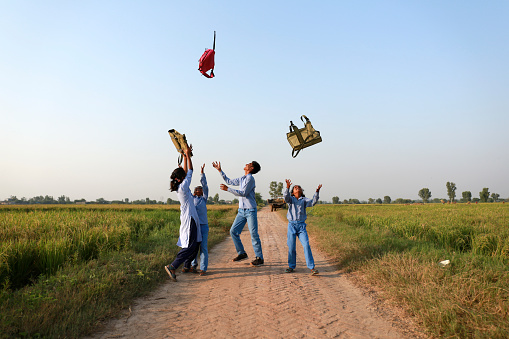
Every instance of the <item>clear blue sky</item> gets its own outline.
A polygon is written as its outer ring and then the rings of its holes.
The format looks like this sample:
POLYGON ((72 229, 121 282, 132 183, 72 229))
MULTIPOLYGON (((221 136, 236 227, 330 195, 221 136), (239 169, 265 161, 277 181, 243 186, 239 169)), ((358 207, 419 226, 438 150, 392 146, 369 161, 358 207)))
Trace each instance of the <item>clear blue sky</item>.
MULTIPOLYGON (((220 176, 210 163, 217 159, 230 178, 242 176, 244 164, 257 159, 263 170, 255 176, 258 190, 267 199, 270 182, 291 179, 311 195, 318 184, 323 184, 321 200, 382 197, 418 199, 418 190, 429 187, 433 198, 447 197, 446 181, 456 182, 458 196, 467 189, 476 198, 484 186, 504 198, 509 197, 509 2, 505 1, 219 1, 105 1, 4 1, 0 6, 0 198, 66 195, 73 199, 177 199, 169 190, 169 175, 177 164, 177 154, 166 131, 172 127, 185 134, 194 146, 196 168, 205 162, 211 193, 228 200, 234 196, 219 190, 220 176), (296 123, 304 113, 321 133, 324 142, 306 149, 294 160, 286 136, 290 119, 296 123), (213 30, 217 31, 215 79, 207 79, 198 72, 198 60, 205 48, 212 48, 213 30)), ((195 175, 192 186, 199 184, 195 175)))

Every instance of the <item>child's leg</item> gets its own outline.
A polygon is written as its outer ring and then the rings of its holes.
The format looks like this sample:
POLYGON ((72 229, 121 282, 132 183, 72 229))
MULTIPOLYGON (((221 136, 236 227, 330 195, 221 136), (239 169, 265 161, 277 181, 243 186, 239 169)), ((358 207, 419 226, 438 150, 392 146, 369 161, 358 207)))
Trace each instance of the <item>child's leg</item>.
POLYGON ((294 269, 296 268, 296 235, 295 230, 292 224, 290 222, 288 225, 287 239, 288 251, 288 260, 289 268, 294 269))
POLYGON ((303 247, 305 256, 306 264, 309 269, 314 269, 315 266, 313 257, 311 249, 309 244, 309 240, 308 236, 307 231, 304 224, 304 228, 299 232, 298 236, 301 243, 303 247))
POLYGON ((249 230, 250 231, 253 249, 256 257, 260 257, 259 258, 264 260, 263 255, 261 243, 258 232, 257 209, 250 209, 245 211, 249 230))
POLYGON ((200 252, 200 269, 203 271, 207 271, 208 265, 208 238, 209 228, 208 224, 202 224, 201 227, 202 236, 202 240, 200 252))
POLYGON ((240 238, 240 235, 247 221, 246 217, 245 217, 242 209, 239 209, 238 213, 234 221, 230 230, 230 234, 234 243, 237 253, 238 254, 242 254, 246 253, 240 238))

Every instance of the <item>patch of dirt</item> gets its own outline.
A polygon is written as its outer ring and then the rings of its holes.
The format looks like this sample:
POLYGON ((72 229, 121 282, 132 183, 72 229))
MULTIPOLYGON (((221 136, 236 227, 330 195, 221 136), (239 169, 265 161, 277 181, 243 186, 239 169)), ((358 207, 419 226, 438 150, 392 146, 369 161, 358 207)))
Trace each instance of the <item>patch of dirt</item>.
POLYGON ((287 246, 286 241, 287 223, 270 210, 269 206, 258 212, 259 229, 265 264, 259 267, 250 266, 250 261, 254 259, 249 230, 245 227, 241 237, 250 259, 239 262, 230 261, 236 254, 232 240, 228 238, 209 252, 209 269, 206 276, 190 273, 177 273, 177 282, 169 281, 148 296, 137 300, 132 307, 123 317, 108 322, 101 330, 90 337, 95 339, 118 338, 186 338, 190 337, 277 338, 406 338, 424 337, 412 330, 411 320, 403 319, 394 308, 384 309, 382 303, 365 290, 357 287, 322 254, 311 244, 316 267, 321 273, 313 277, 305 264, 302 246, 297 242, 297 267, 294 273, 284 273, 287 266, 287 246))

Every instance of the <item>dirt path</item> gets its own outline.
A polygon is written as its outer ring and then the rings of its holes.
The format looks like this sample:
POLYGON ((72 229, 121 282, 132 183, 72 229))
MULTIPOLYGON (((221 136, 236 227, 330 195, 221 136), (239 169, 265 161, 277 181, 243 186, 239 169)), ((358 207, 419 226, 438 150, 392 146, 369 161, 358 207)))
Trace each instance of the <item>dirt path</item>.
POLYGON ((260 235, 266 264, 257 268, 249 265, 254 258, 249 232, 246 225, 241 237, 250 259, 235 263, 230 260, 236 255, 232 241, 229 237, 210 252, 208 276, 202 277, 193 273, 177 274, 178 282, 169 281, 149 296, 136 301, 130 313, 119 319, 109 322, 101 332, 95 334, 92 338, 185 338, 189 337, 248 338, 407 338, 398 328, 402 326, 388 320, 386 316, 381 316, 372 299, 366 296, 331 265, 321 253, 312 246, 316 267, 321 273, 317 276, 311 276, 305 264, 302 246, 297 241, 297 270, 290 274, 284 272, 287 267, 286 223, 275 213, 271 213, 269 208, 265 208, 258 213, 260 235))

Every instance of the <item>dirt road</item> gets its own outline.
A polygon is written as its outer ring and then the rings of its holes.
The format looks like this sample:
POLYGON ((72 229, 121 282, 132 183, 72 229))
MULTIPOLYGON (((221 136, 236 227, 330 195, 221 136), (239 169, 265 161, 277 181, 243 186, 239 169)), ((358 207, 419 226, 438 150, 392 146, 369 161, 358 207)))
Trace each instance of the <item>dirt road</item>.
POLYGON ((400 330, 402 325, 389 319, 386 312, 380 312, 371 298, 365 295, 342 275, 311 243, 316 266, 321 274, 312 277, 305 264, 302 246, 297 241, 297 267, 295 273, 284 273, 287 266, 286 223, 275 213, 271 213, 269 207, 259 211, 259 230, 266 264, 256 268, 249 264, 254 258, 249 232, 246 225, 241 237, 250 259, 235 263, 230 260, 236 255, 232 241, 229 237, 210 252, 208 275, 203 277, 193 273, 177 274, 178 282, 169 281, 149 296, 136 301, 129 314, 108 323, 102 330, 91 338, 210 338, 401 338, 409 337, 400 330))

